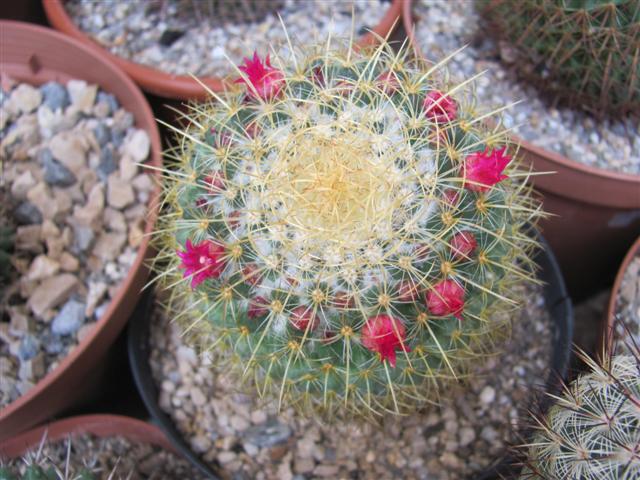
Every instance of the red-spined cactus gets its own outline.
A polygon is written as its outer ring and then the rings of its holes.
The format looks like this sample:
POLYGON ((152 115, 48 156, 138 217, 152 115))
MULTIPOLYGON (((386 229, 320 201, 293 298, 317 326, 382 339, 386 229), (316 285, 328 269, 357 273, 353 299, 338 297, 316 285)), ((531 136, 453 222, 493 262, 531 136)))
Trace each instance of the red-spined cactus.
POLYGON ((524 182, 527 173, 517 171, 514 148, 499 129, 488 129, 474 110, 465 85, 453 86, 439 82, 436 68, 408 61, 408 52, 394 53, 386 43, 373 50, 357 51, 335 43, 244 60, 236 87, 207 105, 192 106, 192 127, 180 132, 183 141, 173 164, 167 171, 159 273, 172 288, 184 322, 208 322, 212 331, 212 346, 245 378, 251 378, 260 394, 270 394, 282 404, 373 416, 410 411, 433 396, 445 382, 464 376, 466 366, 491 350, 491 338, 508 320, 508 311, 518 305, 513 286, 533 277, 529 254, 535 243, 526 233, 527 225, 541 213, 524 182))

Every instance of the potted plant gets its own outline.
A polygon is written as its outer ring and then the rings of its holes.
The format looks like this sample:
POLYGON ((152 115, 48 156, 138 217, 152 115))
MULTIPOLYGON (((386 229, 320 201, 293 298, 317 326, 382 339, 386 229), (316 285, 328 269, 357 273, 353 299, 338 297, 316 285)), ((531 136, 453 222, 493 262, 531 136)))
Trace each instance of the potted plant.
POLYGON ((152 230, 157 213, 157 189, 152 180, 157 174, 141 173, 136 162, 161 167, 161 143, 151 110, 137 87, 118 69, 78 42, 45 28, 5 20, 0 23, 4 38, 1 46, 2 72, 3 163, 1 193, 5 210, 2 228, 3 269, 0 333, 0 354, 2 382, 0 414, 0 440, 5 439, 82 401, 99 386, 108 349, 125 324, 148 274, 144 263, 150 253, 147 234, 152 230))
POLYGON ((614 282, 606 314, 606 320, 602 334, 607 351, 613 351, 617 353, 622 353, 633 351, 634 345, 640 345, 640 238, 638 238, 630 248, 619 269, 614 282))
MULTIPOLYGON (((255 55, 240 66, 239 87, 220 96, 217 102, 199 106, 190 129, 177 132, 186 138, 166 174, 165 196, 167 208, 159 230, 158 276, 169 287, 167 317, 184 326, 203 350, 215 354, 209 362, 228 373, 229 394, 244 379, 253 395, 271 402, 275 416, 297 408, 304 418, 345 419, 362 416, 373 421, 413 414, 431 401, 465 397, 449 390, 490 352, 525 292, 522 284, 536 284, 533 251, 537 243, 528 225, 541 214, 503 132, 476 121, 463 85, 444 85, 426 64, 409 62, 406 49, 397 54, 386 44, 359 52, 340 40, 269 59, 255 55)), ((234 421, 245 434, 247 454, 286 443, 292 431, 275 418, 252 429, 240 413, 234 421)), ((177 377, 190 370, 204 378, 208 373, 192 364, 197 355, 179 347, 177 377)), ((172 388, 196 403, 206 409, 208 396, 193 382, 172 388)), ((213 400, 207 412, 186 407, 181 415, 210 422, 222 406, 213 400)), ((214 461, 218 444, 205 435, 190 442, 207 458, 214 461)), ((216 457, 228 469, 250 463, 232 451, 216 457)), ((308 465, 315 474, 339 474, 336 465, 308 465)), ((478 396, 491 403, 497 392, 488 385, 478 396)))
POLYGON ((639 92, 637 66, 625 64, 638 55, 639 20, 636 1, 611 2, 604 0, 597 2, 524 1, 519 3, 496 1, 464 2, 406 2, 403 15, 405 26, 415 48, 429 58, 470 44, 461 55, 464 60, 455 64, 455 70, 470 75, 486 71, 476 83, 478 96, 486 103, 517 102, 512 114, 506 112, 503 122, 514 131, 512 137, 521 147, 524 157, 539 174, 532 177, 532 182, 544 195, 545 210, 555 215, 543 221, 541 226, 557 254, 574 298, 583 298, 606 285, 615 265, 640 228, 640 171, 637 108, 639 92), (553 91, 542 89, 547 84, 553 91), (541 173, 558 172, 554 176, 541 173), (457 25, 446 30, 445 25, 457 25), (588 262, 588 273, 583 267, 588 262))
MULTIPOLYGON (((98 17, 103 25, 115 24, 129 19, 137 19, 138 24, 121 29, 121 33, 129 31, 132 37, 127 39, 114 37, 107 40, 101 40, 104 30, 97 24, 91 34, 82 30, 69 15, 68 7, 63 0, 44 0, 43 4, 50 23, 59 30, 98 50, 130 75, 145 91, 165 98, 179 100, 204 100, 209 96, 200 81, 214 92, 222 91, 230 64, 225 55, 236 56, 238 61, 246 53, 242 44, 244 40, 249 45, 264 42, 267 49, 270 37, 280 37, 282 31, 277 21, 276 13, 280 11, 289 26, 288 16, 298 24, 297 33, 306 37, 311 32, 309 20, 312 15, 322 30, 328 30, 332 15, 337 10, 350 12, 352 4, 358 13, 358 21, 371 22, 374 18, 379 23, 371 25, 371 32, 366 31, 366 23, 359 25, 363 30, 358 44, 369 45, 389 35, 400 17, 402 1, 357 1, 344 4, 334 2, 246 1, 213 0, 208 2, 184 2, 166 1, 154 3, 144 2, 123 2, 114 9, 109 8, 88 16, 85 12, 77 14, 86 21, 98 17), (141 37, 152 37, 156 41, 146 49, 154 53, 140 62, 124 57, 130 52, 119 47, 144 41, 141 37), (168 25, 165 30, 155 33, 142 25, 150 15, 153 19, 148 25, 168 25), (204 50, 195 50, 187 55, 178 49, 203 43, 207 44, 204 50), (105 41, 121 54, 114 55, 103 45, 105 41), (192 60, 187 65, 181 64, 187 56, 192 56, 192 60), (160 62, 172 72, 156 67, 160 62), (198 82, 188 74, 194 74, 201 78, 198 82), (180 27, 171 27, 171 22, 178 23, 180 27), (167 60, 168 54, 174 55, 173 60, 167 60), (118 15, 117 9, 128 11, 118 15)), ((350 27, 351 23, 341 14, 336 14, 336 25, 341 29, 350 27)), ((86 2, 75 7, 100 7, 97 3, 86 2)))
POLYGON ((97 414, 72 417, 35 428, 0 443, 0 459, 4 462, 0 468, 0 478, 11 480, 21 478, 65 479, 124 478, 156 478, 159 474, 166 478, 202 478, 183 460, 177 456, 171 444, 157 427, 141 420, 117 415, 97 414))

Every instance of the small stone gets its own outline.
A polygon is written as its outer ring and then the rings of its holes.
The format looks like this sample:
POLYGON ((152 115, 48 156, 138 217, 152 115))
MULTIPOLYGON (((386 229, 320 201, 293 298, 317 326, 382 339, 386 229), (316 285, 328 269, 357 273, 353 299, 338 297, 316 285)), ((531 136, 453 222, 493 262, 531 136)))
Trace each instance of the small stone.
POLYGON ((44 178, 47 184, 65 187, 69 186, 76 182, 76 177, 69 169, 54 159, 50 149, 46 148, 39 152, 38 158, 44 169, 44 178))
POLYGON ((281 423, 275 419, 269 419, 266 423, 246 429, 243 434, 245 440, 261 448, 272 447, 276 445, 284 443, 288 440, 292 433, 291 429, 288 425, 281 423))
POLYGON ((29 360, 36 356, 39 352, 41 347, 40 343, 35 336, 28 334, 22 337, 18 351, 21 360, 29 360))
POLYGON ((138 166, 134 160, 128 155, 124 154, 120 160, 120 177, 124 180, 131 181, 138 173, 138 166))
POLYGON ((150 148, 150 140, 148 134, 143 130, 137 130, 123 143, 122 150, 125 155, 129 155, 134 162, 143 162, 148 157, 150 148))
POLYGON ((57 82, 51 82, 46 83, 39 88, 44 97, 44 102, 52 111, 56 111, 58 109, 65 109, 70 103, 70 99, 67 90, 64 86, 57 82))
POLYGON ((79 252, 83 252, 87 251, 90 247, 94 239, 94 231, 89 227, 78 225, 74 226, 74 248, 79 252))
POLYGON ((196 406, 201 406, 205 404, 206 402, 206 398, 201 389, 195 387, 191 389, 190 393, 191 399, 196 406))
POLYGON ((39 285, 28 300, 28 304, 35 315, 40 317, 48 310, 55 307, 67 299, 76 287, 78 283, 77 279, 73 274, 65 273, 47 279, 39 285))
POLYGON ((468 445, 476 439, 476 435, 475 431, 471 428, 467 427, 462 427, 459 432, 459 443, 462 448, 468 445))
POLYGON ((128 234, 128 244, 133 248, 139 247, 142 242, 144 238, 144 234, 143 225, 142 221, 139 221, 132 224, 128 234))
POLYGON ((96 140, 100 147, 105 147, 111 139, 111 133, 109 128, 103 123, 99 123, 93 130, 93 133, 96 140))
POLYGON ((102 232, 98 238, 93 249, 93 254, 104 261, 110 261, 115 259, 122 250, 127 239, 125 234, 117 232, 102 232))
POLYGON ((60 336, 54 334, 49 331, 45 331, 42 335, 42 344, 46 352, 51 355, 57 355, 61 353, 64 349, 64 345, 60 336))
POLYGON ((488 405, 492 403, 495 399, 496 394, 494 388, 490 386, 486 386, 482 391, 480 395, 480 399, 483 404, 488 405))
POLYGON ((103 217, 103 221, 110 231, 127 232, 127 226, 125 218, 122 212, 109 207, 104 209, 103 217))
POLYGON ((54 319, 51 327, 53 335, 54 334, 62 336, 75 334, 85 321, 85 304, 72 299, 67 302, 62 308, 58 314, 54 319))
POLYGON ((50 140, 49 147, 53 157, 77 175, 86 167, 86 146, 80 137, 72 132, 65 131, 57 134, 50 140))
POLYGON ((79 263, 78 259, 69 253, 65 251, 61 255, 58 261, 62 270, 68 272, 74 272, 78 271, 79 267, 79 263))
POLYGON ((100 153, 100 161, 98 165, 97 171, 98 177, 101 181, 106 182, 110 174, 114 172, 119 168, 114 158, 113 148, 109 146, 105 146, 100 153))
POLYGON ((37 181, 30 170, 26 170, 26 171, 19 175, 13 182, 11 186, 11 193, 13 198, 18 199, 24 199, 27 193, 32 187, 36 185, 37 181))
MULTIPOLYGON (((40 253, 44 250, 40 241, 41 235, 41 225, 29 225, 27 226, 19 226, 16 230, 16 235, 15 240, 17 250, 26 251, 36 253, 40 253)), ((14 211, 14 219, 16 215, 14 211)))
POLYGON ((29 280, 39 280, 53 276, 60 270, 60 263, 44 255, 38 255, 32 262, 26 277, 29 280))
POLYGON ((89 283, 87 296, 86 301, 86 306, 85 315, 88 317, 92 317, 98 304, 102 299, 106 293, 108 288, 106 283, 98 281, 99 282, 90 281, 89 283))
POLYGON ((106 103, 109 107, 110 111, 110 114, 118 110, 119 108, 119 104, 114 94, 110 94, 102 91, 99 91, 97 95, 97 101, 106 103))
POLYGON ((133 189, 129 183, 121 179, 117 173, 109 175, 108 181, 107 198, 109 205, 117 209, 122 209, 134 202, 135 197, 133 189))
POLYGON ((322 464, 318 466, 312 471, 315 476, 326 478, 327 477, 335 478, 339 472, 339 468, 335 465, 330 465, 322 464))
POLYGON ((84 80, 70 80, 67 84, 67 88, 72 105, 84 113, 90 113, 95 101, 98 87, 95 85, 88 85, 84 80))
POLYGON ((48 219, 54 219, 59 212, 61 205, 57 202, 52 200, 52 192, 48 185, 44 182, 40 182, 27 192, 27 197, 30 202, 37 207, 37 208, 41 213, 43 218, 48 219))
POLYGON ((19 378, 26 380, 36 381, 44 375, 45 371, 45 361, 44 356, 41 352, 31 359, 22 361, 20 365, 19 374, 19 378))
POLYGON ((15 89, 13 91, 11 95, 11 100, 17 105, 21 112, 25 113, 29 113, 35 110, 40 104, 42 100, 42 95, 39 90, 26 83, 22 83, 15 89))
POLYGON ((104 208, 104 189, 102 184, 96 183, 89 193, 87 202, 83 207, 76 206, 73 215, 77 220, 79 225, 96 227, 100 225, 104 208))
POLYGON ((30 202, 22 202, 14 211, 14 218, 16 222, 20 225, 24 225, 41 224, 43 219, 42 214, 38 208, 34 204, 30 202))

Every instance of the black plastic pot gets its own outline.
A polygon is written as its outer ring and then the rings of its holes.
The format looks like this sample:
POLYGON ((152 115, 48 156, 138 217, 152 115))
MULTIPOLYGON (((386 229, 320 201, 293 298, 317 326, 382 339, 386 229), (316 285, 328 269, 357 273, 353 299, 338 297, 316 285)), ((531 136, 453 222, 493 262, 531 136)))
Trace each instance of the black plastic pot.
MULTIPOLYGON (((152 296, 148 291, 142 299, 129 323, 128 338, 129 359, 134 378, 142 398, 155 422, 159 425, 178 451, 200 469, 202 473, 213 479, 225 478, 220 467, 215 471, 202 461, 185 440, 174 424, 172 419, 158 405, 158 389, 153 379, 149 362, 150 352, 149 341, 150 313, 153 306, 152 296)), ((550 393, 557 393, 567 373, 571 352, 573 332, 573 308, 561 272, 555 257, 543 237, 538 234, 538 238, 542 245, 536 256, 536 261, 540 268, 538 278, 544 282, 544 297, 553 325, 553 343, 551 369, 545 390, 550 393)), ((505 455, 474 480, 488 480, 494 478, 509 478, 509 472, 513 469, 514 459, 505 455)))

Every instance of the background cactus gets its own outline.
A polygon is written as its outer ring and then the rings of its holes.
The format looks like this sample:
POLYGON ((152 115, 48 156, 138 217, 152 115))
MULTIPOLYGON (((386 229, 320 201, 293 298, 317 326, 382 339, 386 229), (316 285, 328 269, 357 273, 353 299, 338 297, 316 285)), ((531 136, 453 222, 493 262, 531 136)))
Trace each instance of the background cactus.
POLYGON ((546 416, 538 418, 537 432, 528 448, 529 459, 520 480, 537 479, 598 480, 630 480, 640 478, 640 357, 636 355, 622 355, 608 358, 602 366, 583 355, 590 371, 580 376, 569 385, 546 416))
POLYGON ((513 65, 521 76, 535 84, 538 88, 552 95, 556 101, 589 110, 596 115, 635 113, 640 112, 640 1, 631 0, 480 0, 481 9, 491 26, 487 30, 514 47, 517 54, 513 65))
POLYGON ((492 351, 492 342, 519 303, 512 288, 534 275, 529 255, 536 242, 527 235, 527 225, 541 213, 525 182, 528 173, 516 170, 515 151, 500 128, 487 129, 465 85, 443 84, 437 66, 409 62, 406 49, 396 53, 385 43, 375 50, 355 51, 345 42, 331 41, 305 50, 290 48, 274 57, 246 59, 239 71, 238 87, 208 104, 191 106, 191 127, 179 132, 180 147, 170 156, 173 163, 166 171, 163 224, 158 233, 158 275, 171 290, 172 314, 189 329, 197 321, 211 326, 210 347, 245 379, 252 379, 259 394, 277 398, 278 403, 323 411, 374 416, 409 411, 434 397, 445 382, 464 377, 465 366, 492 351))

